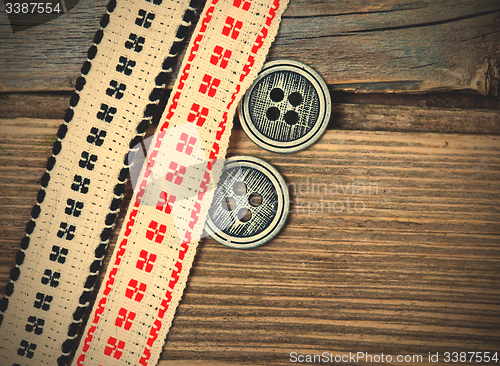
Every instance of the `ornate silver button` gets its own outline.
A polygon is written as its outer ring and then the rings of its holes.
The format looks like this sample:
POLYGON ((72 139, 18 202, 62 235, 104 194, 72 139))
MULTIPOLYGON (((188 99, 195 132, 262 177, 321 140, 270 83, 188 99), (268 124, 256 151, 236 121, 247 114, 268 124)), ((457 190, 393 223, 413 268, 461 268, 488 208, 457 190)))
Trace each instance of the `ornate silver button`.
POLYGON ((296 61, 286 60, 272 61, 266 64, 248 91, 243 97, 239 107, 239 116, 243 129, 252 141, 262 148, 275 152, 286 153, 295 152, 306 148, 318 140, 326 129, 331 113, 331 100, 327 86, 319 74, 308 66, 296 61))
POLYGON ((275 168, 263 160, 254 157, 244 156, 236 156, 228 159, 223 169, 209 212, 205 228, 208 234, 218 242, 230 247, 242 249, 255 247, 263 244, 270 240, 280 231, 287 217, 289 205, 289 196, 285 181, 275 168))

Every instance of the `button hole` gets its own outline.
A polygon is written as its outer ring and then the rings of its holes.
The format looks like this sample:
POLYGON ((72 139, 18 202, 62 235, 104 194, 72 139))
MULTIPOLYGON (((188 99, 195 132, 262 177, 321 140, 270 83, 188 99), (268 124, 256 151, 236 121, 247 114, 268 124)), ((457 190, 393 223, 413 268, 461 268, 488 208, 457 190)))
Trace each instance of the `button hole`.
POLYGON ((235 209, 236 207, 236 202, 233 198, 229 197, 226 197, 225 200, 222 201, 222 208, 227 211, 231 211, 235 209))
POLYGON ((241 196, 245 194, 246 194, 247 190, 246 184, 245 183, 241 181, 238 181, 233 184, 233 191, 236 195, 241 196))
POLYGON ((249 204, 254 207, 257 207, 261 205, 262 201, 263 200, 261 195, 258 193, 252 193, 249 197, 249 204))
POLYGON ((270 93, 270 97, 274 102, 278 102, 282 101, 284 97, 284 93, 282 89, 278 88, 274 88, 270 93))
POLYGON ((252 215, 251 211, 246 208, 242 208, 238 211, 237 216, 238 220, 242 222, 247 222, 251 219, 252 215))
POLYGON ((295 107, 301 104, 303 100, 301 94, 297 92, 294 92, 290 94, 288 98, 289 102, 295 107))
POLYGON ((277 120, 280 116, 280 112, 278 108, 274 107, 270 107, 267 111, 266 114, 267 118, 272 121, 273 121, 277 120))
POLYGON ((287 112, 284 117, 286 123, 287 123, 290 125, 295 125, 299 120, 299 116, 295 111, 291 110, 287 112))

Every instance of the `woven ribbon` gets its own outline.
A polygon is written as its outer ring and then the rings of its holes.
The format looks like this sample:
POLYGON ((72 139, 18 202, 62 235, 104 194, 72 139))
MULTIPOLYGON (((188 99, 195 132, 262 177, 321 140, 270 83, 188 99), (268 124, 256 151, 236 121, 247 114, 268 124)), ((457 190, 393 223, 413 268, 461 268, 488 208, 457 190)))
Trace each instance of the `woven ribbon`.
POLYGON ((188 1, 133 1, 110 1, 88 53, 88 58, 76 83, 76 91, 70 102, 71 107, 66 114, 64 123, 58 131, 58 138, 47 164, 47 171, 41 179, 41 187, 16 260, 16 265, 11 274, 11 280, 6 289, 6 297, 0 302, 1 318, 0 356, 4 365, 63 365, 67 363, 86 307, 120 206, 120 199, 128 172, 123 161, 130 148, 140 142, 148 124, 161 90, 195 10, 188 1))
MULTIPOLYGON (((137 0, 110 2, 77 83, 71 106, 60 129, 34 209, 6 291, 7 297, 0 302, 2 314, 0 354, 5 365, 63 365, 67 363, 101 263, 119 207, 121 195, 128 172, 123 162, 124 155, 141 141, 157 100, 194 10, 188 1, 137 0)), ((234 113, 239 100, 256 76, 275 37, 287 0, 213 0, 207 2, 190 43, 157 134, 149 148, 147 162, 143 167, 110 263, 73 361, 77 365, 156 365, 165 338, 182 295, 202 231, 227 148, 234 113)))

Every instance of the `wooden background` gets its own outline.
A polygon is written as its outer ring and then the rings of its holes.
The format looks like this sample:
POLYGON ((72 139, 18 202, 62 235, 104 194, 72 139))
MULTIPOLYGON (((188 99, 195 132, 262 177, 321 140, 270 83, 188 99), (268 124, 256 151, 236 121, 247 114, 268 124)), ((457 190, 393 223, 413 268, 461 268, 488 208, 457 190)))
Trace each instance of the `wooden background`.
MULTIPOLYGON (((236 122, 228 155, 253 155, 271 162, 292 186, 302 188, 292 193, 292 211, 282 233, 265 246, 246 251, 230 250, 207 238, 201 244, 183 300, 180 305, 159 365, 290 365, 290 351, 306 354, 365 352, 375 355, 422 355, 425 362, 429 354, 459 351, 500 351, 500 102, 498 95, 500 48, 500 4, 496 1, 457 0, 431 1, 423 0, 325 1, 291 0, 269 59, 291 58, 312 65, 326 80, 332 93, 333 111, 330 127, 320 141, 307 150, 289 156, 266 152, 249 141, 236 122), (317 191, 317 183, 324 184, 320 195, 317 191)), ((43 171, 81 65, 106 1, 81 1, 67 14, 47 24, 12 34, 5 12, 0 15, 0 282, 6 283, 36 195, 43 171)), ((131 194, 129 186, 113 241, 119 229, 131 194)))

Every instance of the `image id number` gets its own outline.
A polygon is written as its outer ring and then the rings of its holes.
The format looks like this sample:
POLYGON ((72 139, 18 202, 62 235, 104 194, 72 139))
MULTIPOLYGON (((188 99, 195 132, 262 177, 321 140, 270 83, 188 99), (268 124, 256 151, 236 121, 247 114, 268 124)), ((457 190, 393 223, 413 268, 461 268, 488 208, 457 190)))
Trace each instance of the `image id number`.
POLYGON ((497 352, 444 352, 444 362, 450 362, 454 363, 459 362, 463 363, 466 362, 487 362, 485 363, 492 362, 498 362, 498 357, 497 352))
POLYGON ((59 3, 55 3, 55 6, 53 6, 53 3, 5 3, 7 15, 11 13, 18 14, 22 13, 27 15, 28 13, 35 14, 33 13, 43 14, 59 13, 61 12, 59 3))

